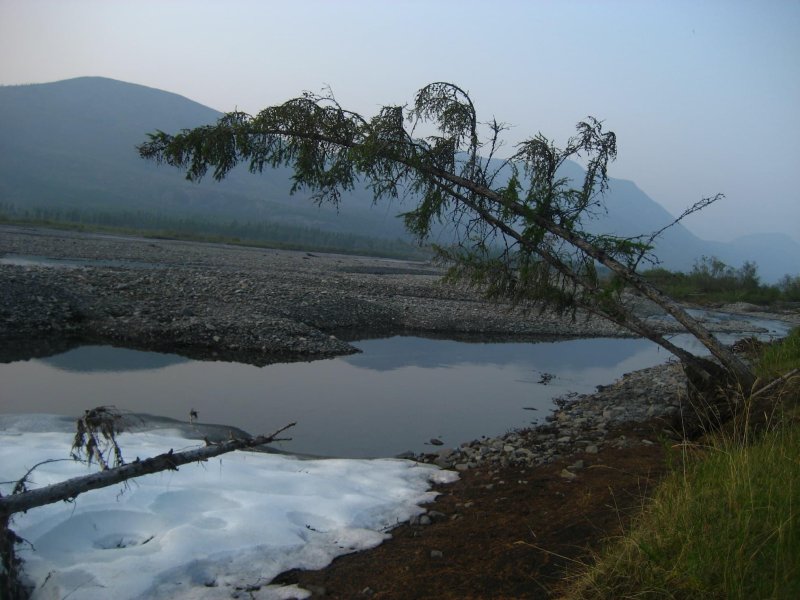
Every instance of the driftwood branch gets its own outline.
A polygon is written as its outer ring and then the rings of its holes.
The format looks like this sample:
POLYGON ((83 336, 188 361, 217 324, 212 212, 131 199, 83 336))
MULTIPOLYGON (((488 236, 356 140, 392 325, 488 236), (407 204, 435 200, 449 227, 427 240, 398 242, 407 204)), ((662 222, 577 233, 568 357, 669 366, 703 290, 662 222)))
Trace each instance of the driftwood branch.
POLYGON ((766 392, 780 384, 786 381, 799 374, 800 374, 800 368, 795 368, 758 389, 751 394, 751 398, 766 392))
POLYGON ((250 448, 278 441, 284 441, 290 438, 279 438, 278 435, 296 424, 292 423, 269 435, 256 437, 249 439, 233 439, 177 453, 172 450, 148 459, 140 460, 84 476, 74 478, 38 489, 23 492, 0 498, 0 520, 6 520, 12 514, 59 501, 70 501, 85 492, 117 484, 136 477, 168 470, 175 470, 182 465, 206 460, 232 451, 250 448))

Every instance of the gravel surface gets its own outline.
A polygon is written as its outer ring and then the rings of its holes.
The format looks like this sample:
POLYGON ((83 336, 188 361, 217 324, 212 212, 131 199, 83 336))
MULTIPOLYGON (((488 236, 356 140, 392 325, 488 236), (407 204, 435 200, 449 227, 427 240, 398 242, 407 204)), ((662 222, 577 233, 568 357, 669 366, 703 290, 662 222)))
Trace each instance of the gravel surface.
POLYGON ((570 323, 549 315, 525 315, 520 311, 482 301, 473 294, 439 284, 440 271, 423 263, 171 241, 5 227, 0 232, 0 277, 3 281, 0 314, 0 338, 23 341, 27 345, 67 340, 125 345, 131 347, 173 351, 200 358, 213 357, 263 364, 279 360, 306 359, 350 353, 356 350, 342 339, 408 332, 423 334, 479 334, 511 337, 545 335, 618 335, 617 329, 597 320, 570 323))
MULTIPOLYGON (((346 340, 402 333, 433 336, 462 336, 520 340, 559 336, 621 336, 626 332, 600 319, 580 315, 574 321, 546 311, 528 310, 484 301, 476 293, 440 283, 441 270, 427 263, 96 234, 6 226, 0 228, 0 340, 0 361, 46 355, 80 343, 116 344, 134 348, 175 352, 195 358, 214 358, 262 365, 277 361, 306 360, 356 352, 346 340)), ((658 313, 642 302, 637 307, 644 317, 658 313)), ((675 325, 660 323, 665 330, 675 325)))
MULTIPOLYGON (((417 460, 463 471, 485 466, 505 468, 509 466, 532 467, 553 462, 580 452, 596 454, 606 446, 621 448, 654 444, 654 439, 635 439, 615 434, 620 427, 631 423, 658 422, 662 424, 663 434, 669 437, 674 436, 679 429, 682 411, 692 411, 687 401, 685 377, 679 363, 672 362, 627 374, 611 385, 599 386, 596 393, 564 397, 555 401, 557 408, 542 425, 513 431, 495 438, 483 438, 462 444, 457 448, 441 448, 436 452, 412 457, 417 460)), ((583 467, 578 463, 562 472, 562 477, 571 478, 583 467)))
MULTIPOLYGON (((574 322, 548 312, 526 311, 484 301, 475 293, 440 283, 441 271, 426 263, 334 255, 0 226, 0 362, 49 355, 83 343, 111 344, 142 349, 174 352, 195 358, 215 358, 261 365, 276 361, 306 360, 356 352, 346 340, 401 333, 432 336, 519 340, 559 336, 620 336, 626 333, 604 321, 581 314, 574 322)), ((449 516, 433 509, 407 526, 414 536, 434 530, 438 523, 455 523, 446 536, 450 542, 461 536, 470 557, 477 538, 464 524, 476 522, 480 531, 489 533, 484 547, 499 548, 500 523, 510 522, 511 540, 518 540, 520 530, 531 528, 531 517, 521 514, 524 525, 508 520, 533 497, 533 513, 550 521, 541 486, 536 469, 548 464, 560 474, 550 478, 570 487, 591 479, 596 454, 607 464, 611 451, 645 455, 658 445, 660 436, 674 436, 685 407, 685 380, 679 365, 671 363, 632 373, 592 394, 561 399, 545 424, 493 438, 484 438, 410 457, 460 471, 470 480, 469 501, 457 503, 449 516), (649 434, 623 428, 627 423, 644 421, 656 424, 649 434), (478 491, 488 498, 478 513, 471 513, 478 491)), ((448 564, 457 553, 441 541, 432 551, 415 540, 410 552, 416 557, 425 548, 425 563, 448 564)), ((631 302, 639 316, 653 320, 662 331, 677 331, 675 324, 662 319, 659 308, 645 302, 631 302)), ((756 332, 741 320, 713 324, 713 330, 756 332)), ((378 556, 363 569, 372 582, 377 566, 396 563, 378 556)), ((564 490, 550 500, 571 519, 564 490)), ((574 496, 585 521, 585 501, 596 493, 574 496)), ((465 579, 462 569, 449 569, 474 590, 475 579, 465 579)), ((729 312, 752 313, 752 306, 733 306, 729 312)), ((520 541, 511 541, 500 545, 518 552, 520 541)), ((604 476, 598 491, 607 487, 614 474, 604 476)), ((541 525, 536 542, 548 545, 541 525)), ((557 536, 574 544, 560 525, 557 536)), ((538 567, 552 560, 548 554, 538 567)), ((511 563, 501 555, 505 569, 511 563)))

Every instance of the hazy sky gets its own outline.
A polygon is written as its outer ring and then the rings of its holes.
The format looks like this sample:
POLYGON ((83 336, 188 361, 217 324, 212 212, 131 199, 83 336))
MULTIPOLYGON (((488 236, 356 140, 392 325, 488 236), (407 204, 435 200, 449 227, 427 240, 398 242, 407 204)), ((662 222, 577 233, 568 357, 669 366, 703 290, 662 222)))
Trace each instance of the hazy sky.
POLYGON ((430 81, 447 80, 469 90, 484 121, 493 117, 513 125, 507 147, 539 131, 561 142, 574 132, 574 124, 589 114, 602 119, 618 136, 619 156, 610 174, 633 181, 674 214, 703 197, 722 191, 728 198, 685 223, 704 238, 726 240, 741 234, 782 231, 800 241, 800 193, 796 184, 800 161, 800 0, 742 1, 627 1, 317 0, 0 0, 0 84, 39 83, 87 75, 104 76, 172 91, 222 111, 238 108, 252 113, 301 93, 330 85, 343 106, 371 115, 380 105, 410 102, 415 91, 430 81))

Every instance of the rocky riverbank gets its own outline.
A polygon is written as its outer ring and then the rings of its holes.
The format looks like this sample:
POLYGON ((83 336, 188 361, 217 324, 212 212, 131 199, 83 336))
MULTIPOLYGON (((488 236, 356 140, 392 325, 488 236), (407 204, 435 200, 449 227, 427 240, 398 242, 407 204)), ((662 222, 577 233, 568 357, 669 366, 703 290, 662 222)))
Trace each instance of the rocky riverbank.
POLYGON ((392 538, 373 550, 341 557, 320 571, 293 570, 280 575, 274 582, 297 585, 312 592, 312 598, 522 598, 543 599, 557 597, 571 568, 591 560, 604 541, 622 533, 667 469, 669 446, 663 441, 682 437, 676 426, 684 406, 681 369, 674 363, 632 373, 590 395, 564 399, 546 424, 496 438, 476 440, 456 448, 414 457, 462 472, 459 480, 439 489, 441 495, 422 514, 392 530, 392 538))
MULTIPOLYGON (((553 314, 484 301, 472 291, 440 283, 441 270, 427 263, 209 244, 5 226, 0 227, 0 315, 1 361, 45 355, 82 343, 114 344, 133 348, 174 352, 201 359, 220 359, 261 365, 276 361, 306 360, 356 352, 346 340, 408 332, 418 335, 522 340, 559 336, 618 336, 627 334, 608 322, 584 314, 573 320, 553 314)), ((640 303, 635 307, 641 316, 654 319, 663 331, 677 331, 677 325, 661 319, 653 307, 640 303)), ((715 323, 714 329, 749 329, 741 322, 715 323)))
MULTIPOLYGON (((416 460, 462 471, 478 468, 534 467, 562 460, 577 453, 596 454, 605 447, 626 448, 653 444, 655 440, 646 438, 638 439, 614 434, 619 428, 631 423, 661 422, 664 435, 671 437, 675 435, 682 411, 690 409, 685 403, 685 378, 679 363, 669 363, 627 374, 619 380, 607 386, 600 386, 597 393, 567 397, 556 400, 557 409, 546 418, 546 423, 535 427, 513 431, 497 438, 483 438, 467 442, 456 448, 441 448, 435 452, 414 456, 416 460)), ((584 465, 579 461, 561 473, 564 478, 573 478, 584 465)))
MULTIPOLYGON (((8 361, 52 354, 82 343, 108 344, 263 365, 276 361, 308 360, 357 351, 345 340, 398 333, 436 336, 523 340, 559 336, 617 336, 626 334, 604 320, 581 314, 574 321, 548 312, 530 311, 485 301, 471 291, 441 284, 441 270, 426 263, 324 254, 0 226, 0 360, 8 361)), ((591 453, 610 443, 634 443, 628 440, 609 440, 606 432, 619 423, 656 418, 671 419, 679 410, 683 377, 677 365, 664 365, 629 375, 591 396, 564 398, 546 425, 496 438, 478 440, 413 458, 464 471, 482 465, 541 465, 583 449, 591 453)), ((665 331, 676 329, 676 324, 662 318, 656 307, 638 301, 635 311, 665 331)), ((740 320, 709 323, 716 330, 754 331, 740 320)))
MULTIPOLYGON (((437 336, 524 340, 558 336, 617 336, 625 333, 603 321, 581 314, 575 321, 483 301, 472 292, 439 284, 440 270, 424 263, 63 232, 0 226, 0 362, 51 354, 82 343, 101 343, 258 364, 287 360, 308 360, 356 351, 346 340, 397 333, 437 336)), ((448 487, 426 514, 391 531, 393 539, 370 552, 351 555, 318 572, 290 572, 279 577, 285 583, 300 583, 318 597, 549 597, 548 585, 562 576, 567 561, 587 559, 584 550, 615 531, 627 511, 638 508, 643 488, 656 481, 665 464, 660 438, 676 436, 685 406, 684 379, 679 365, 667 364, 629 374, 593 394, 563 398, 543 425, 409 457, 463 472, 460 481, 448 487)), ((634 309, 666 331, 679 330, 651 306, 640 302, 634 309)), ((710 323, 715 331, 755 332, 741 320, 710 323)), ((752 307, 735 307, 748 314, 752 307)))

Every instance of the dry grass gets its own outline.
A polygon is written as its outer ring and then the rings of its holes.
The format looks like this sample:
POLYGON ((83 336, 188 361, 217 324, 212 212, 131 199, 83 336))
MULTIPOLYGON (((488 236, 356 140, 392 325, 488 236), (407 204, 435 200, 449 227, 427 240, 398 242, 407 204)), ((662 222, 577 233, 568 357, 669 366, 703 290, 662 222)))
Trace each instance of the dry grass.
MULTIPOLYGON (((800 394, 800 375, 791 375, 762 393, 741 395, 742 412, 722 430, 704 437, 700 444, 681 447, 672 474, 666 478, 630 530, 610 544, 593 565, 577 573, 565 597, 570 599, 665 598, 671 599, 718 598, 800 598, 800 394)), ((800 331, 795 330, 785 342, 765 349, 758 361, 758 375, 767 379, 800 367, 800 331)))

